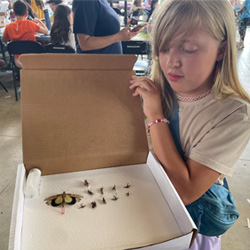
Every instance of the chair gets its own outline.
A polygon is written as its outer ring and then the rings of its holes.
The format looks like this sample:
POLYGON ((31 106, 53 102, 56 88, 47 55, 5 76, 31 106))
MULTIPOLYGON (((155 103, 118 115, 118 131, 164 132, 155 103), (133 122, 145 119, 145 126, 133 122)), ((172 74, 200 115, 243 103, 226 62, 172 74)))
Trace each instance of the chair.
POLYGON ((15 61, 14 55, 29 54, 45 53, 43 46, 39 43, 34 41, 12 41, 7 44, 7 51, 9 52, 10 56, 11 68, 13 72, 13 81, 15 93, 16 101, 18 101, 17 91, 16 80, 19 79, 20 73, 20 67, 16 66, 15 61))
POLYGON ((49 45, 45 46, 45 52, 48 53, 75 53, 75 51, 71 46, 67 45, 61 45, 51 44, 47 44, 49 45))
MULTIPOLYGON (((134 54, 138 56, 140 56, 139 55, 148 57, 150 49, 150 46, 148 42, 142 41, 133 41, 129 40, 131 41, 124 41, 122 42, 123 54, 134 54)), ((133 69, 136 73, 137 76, 142 76, 146 75, 147 71, 149 67, 149 61, 148 59, 144 60, 141 60, 137 59, 133 69)))

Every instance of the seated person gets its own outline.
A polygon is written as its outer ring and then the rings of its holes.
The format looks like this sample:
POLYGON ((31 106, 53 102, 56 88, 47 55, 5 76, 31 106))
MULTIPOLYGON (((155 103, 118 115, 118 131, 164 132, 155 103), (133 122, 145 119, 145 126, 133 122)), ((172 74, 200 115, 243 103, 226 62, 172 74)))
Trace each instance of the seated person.
POLYGON ((44 14, 43 10, 44 8, 44 4, 42 0, 25 0, 25 2, 26 2, 30 5, 32 9, 35 13, 36 16, 40 19, 44 18, 44 14))
MULTIPOLYGON (((24 1, 20 0, 16 0, 18 1, 14 2, 13 7, 14 13, 17 19, 17 21, 11 23, 6 25, 4 32, 1 39, 3 43, 7 43, 8 41, 23 40, 31 40, 36 41, 35 34, 37 32, 45 34, 48 34, 48 30, 44 24, 37 18, 33 18, 35 19, 33 21, 27 20, 28 14, 28 9, 27 5, 24 1)), ((21 62, 19 60, 19 56, 17 55, 16 54, 15 59, 16 66, 22 68, 21 62)))
POLYGON ((54 13, 50 16, 50 20, 52 24, 54 21, 54 15, 56 8, 60 3, 61 5, 63 1, 61 0, 49 0, 45 3, 49 4, 50 7, 53 12, 54 13))
POLYGON ((73 21, 72 16, 72 12, 71 10, 68 6, 63 4, 59 4, 56 9, 54 15, 54 22, 52 26, 50 34, 51 36, 51 42, 52 44, 63 45, 68 45, 75 49, 75 39, 74 35, 72 31, 73 29, 72 25, 73 21))

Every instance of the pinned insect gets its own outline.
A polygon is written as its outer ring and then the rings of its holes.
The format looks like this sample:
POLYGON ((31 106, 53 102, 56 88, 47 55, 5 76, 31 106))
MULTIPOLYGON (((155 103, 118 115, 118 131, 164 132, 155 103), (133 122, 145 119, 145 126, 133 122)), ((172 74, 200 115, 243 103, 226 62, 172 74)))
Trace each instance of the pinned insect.
POLYGON ((114 201, 118 200, 118 197, 114 195, 113 194, 113 198, 110 200, 114 200, 114 201))
POLYGON ((89 195, 93 195, 95 194, 91 191, 89 190, 87 191, 89 195))
POLYGON ((104 194, 103 189, 103 187, 100 188, 100 193, 103 195, 104 194))
POLYGON ((127 191, 126 196, 129 196, 131 194, 128 192, 127 191))
POLYGON ((106 201, 104 197, 103 198, 102 200, 103 204, 106 204, 106 201))
POLYGON ((122 188, 127 188, 127 189, 131 187, 131 186, 128 182, 127 185, 122 188))
POLYGON ((53 206, 60 206, 61 208, 61 213, 64 214, 65 212, 65 204, 72 205, 73 205, 77 202, 80 201, 83 196, 75 194, 72 194, 64 192, 61 194, 59 194, 45 198, 44 201, 46 201, 46 204, 53 206))
POLYGON ((80 209, 85 207, 86 205, 81 204, 79 208, 80 209))
POLYGON ((112 191, 116 191, 116 186, 115 184, 112 188, 112 191))
POLYGON ((94 209, 97 205, 95 201, 93 202, 91 202, 92 209, 93 207, 94 209))
POLYGON ((84 180, 84 184, 87 188, 89 186, 89 182, 86 180, 84 180))

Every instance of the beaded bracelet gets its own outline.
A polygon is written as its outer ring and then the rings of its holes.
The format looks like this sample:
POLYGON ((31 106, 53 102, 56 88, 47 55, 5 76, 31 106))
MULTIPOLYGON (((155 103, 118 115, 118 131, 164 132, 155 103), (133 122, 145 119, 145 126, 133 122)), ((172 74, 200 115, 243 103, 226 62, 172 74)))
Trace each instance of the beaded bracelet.
POLYGON ((162 119, 157 119, 147 124, 147 128, 150 129, 151 126, 155 124, 163 122, 169 124, 170 123, 169 120, 168 120, 165 118, 160 118, 162 119))

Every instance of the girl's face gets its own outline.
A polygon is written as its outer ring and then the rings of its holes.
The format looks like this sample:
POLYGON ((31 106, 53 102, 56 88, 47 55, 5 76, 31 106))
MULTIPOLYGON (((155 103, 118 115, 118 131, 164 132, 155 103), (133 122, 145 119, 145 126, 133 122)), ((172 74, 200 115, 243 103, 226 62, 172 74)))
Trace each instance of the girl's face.
POLYGON ((203 29, 199 28, 193 32, 186 38, 183 41, 179 42, 178 35, 171 40, 169 47, 163 48, 159 55, 159 60, 161 68, 165 76, 173 90, 182 96, 193 96, 201 94, 205 92, 211 88, 213 83, 215 63, 221 59, 220 52, 220 42, 218 41, 203 29))

